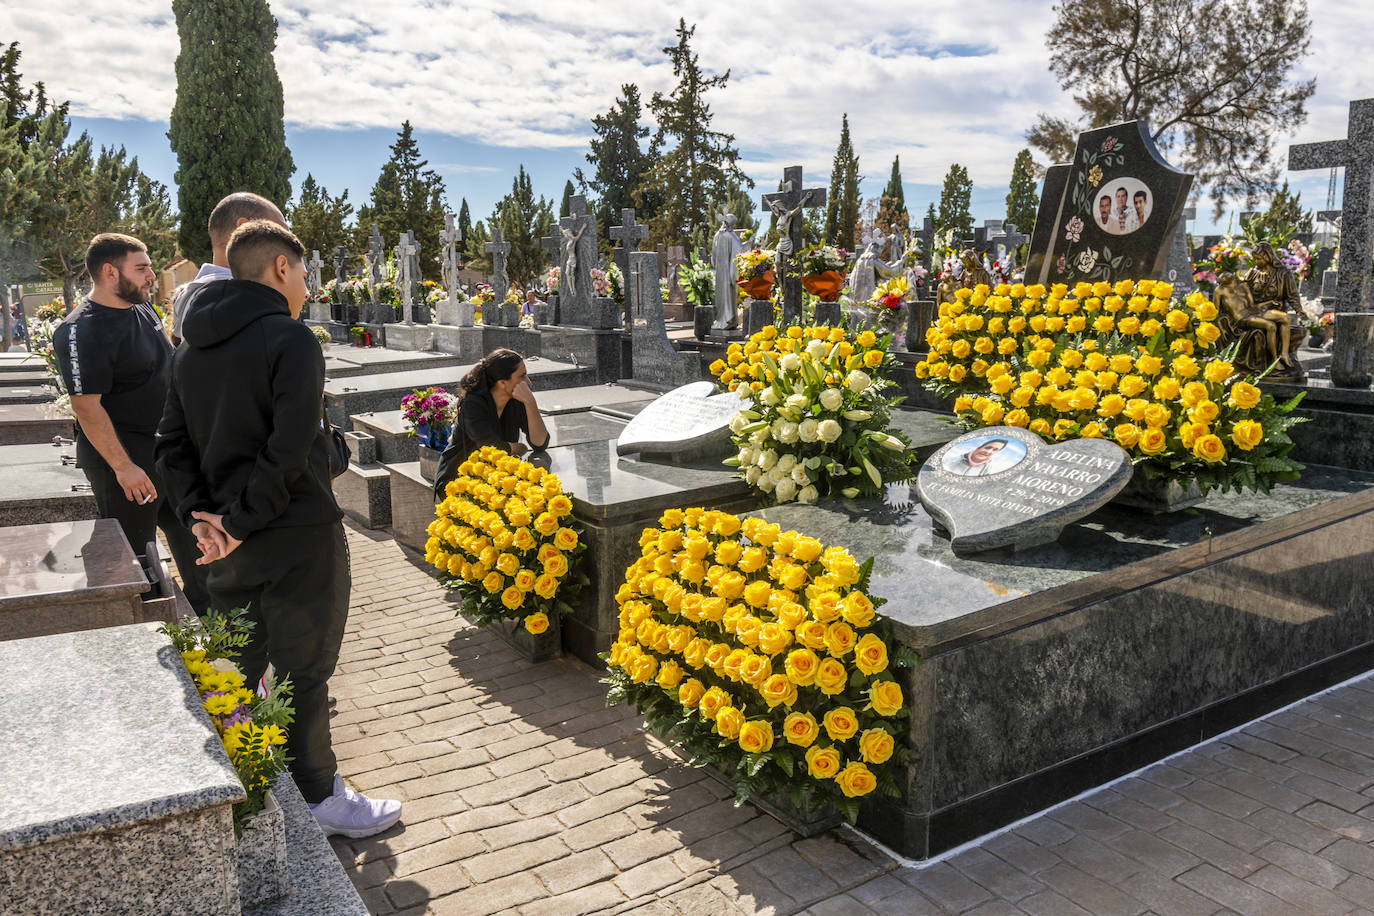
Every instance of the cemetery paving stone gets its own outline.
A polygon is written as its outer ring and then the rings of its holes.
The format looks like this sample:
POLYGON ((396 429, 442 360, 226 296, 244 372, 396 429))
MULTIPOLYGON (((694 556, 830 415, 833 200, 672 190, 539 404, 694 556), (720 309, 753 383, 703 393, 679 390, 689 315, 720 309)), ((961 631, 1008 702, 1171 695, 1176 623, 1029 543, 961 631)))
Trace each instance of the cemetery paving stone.
POLYGON ((1039 815, 939 861, 913 867, 901 864, 847 828, 804 841, 748 806, 736 810, 724 792, 642 730, 642 721, 626 706, 603 709, 597 672, 574 658, 528 664, 496 637, 453 615, 455 606, 421 565, 384 534, 346 523, 354 571, 352 606, 338 671, 333 679, 335 745, 343 775, 379 796, 405 799, 403 822, 376 838, 330 840, 335 853, 374 913, 666 913, 1077 913, 1354 912, 1374 899, 1374 799, 1360 793, 1374 783, 1374 763, 1358 751, 1374 748, 1374 725, 1367 712, 1374 676, 1357 680, 1039 815))

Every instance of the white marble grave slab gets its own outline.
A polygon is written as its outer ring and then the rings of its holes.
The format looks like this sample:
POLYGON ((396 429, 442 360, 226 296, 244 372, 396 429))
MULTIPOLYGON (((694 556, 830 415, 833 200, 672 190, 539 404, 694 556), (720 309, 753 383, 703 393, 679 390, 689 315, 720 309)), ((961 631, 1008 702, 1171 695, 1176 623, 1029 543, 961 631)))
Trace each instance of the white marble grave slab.
POLYGON ((669 391, 644 408, 622 431, 616 443, 617 455, 636 453, 677 458, 698 458, 715 453, 723 456, 731 450, 729 421, 740 408, 740 402, 734 393, 718 394, 716 384, 700 380, 669 391))

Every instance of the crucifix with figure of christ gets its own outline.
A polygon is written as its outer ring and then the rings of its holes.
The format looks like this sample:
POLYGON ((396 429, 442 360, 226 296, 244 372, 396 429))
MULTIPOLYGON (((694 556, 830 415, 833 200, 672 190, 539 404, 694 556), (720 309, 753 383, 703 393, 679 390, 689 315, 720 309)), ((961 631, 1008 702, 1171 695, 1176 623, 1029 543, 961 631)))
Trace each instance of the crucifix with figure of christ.
POLYGON ((803 243, 803 221, 802 210, 823 207, 826 202, 827 192, 825 188, 803 189, 802 166, 792 166, 784 169, 784 178, 780 192, 762 194, 763 205, 776 216, 779 239, 777 249, 776 275, 782 286, 783 322, 788 325, 800 323, 802 295, 799 267, 799 258, 803 243))

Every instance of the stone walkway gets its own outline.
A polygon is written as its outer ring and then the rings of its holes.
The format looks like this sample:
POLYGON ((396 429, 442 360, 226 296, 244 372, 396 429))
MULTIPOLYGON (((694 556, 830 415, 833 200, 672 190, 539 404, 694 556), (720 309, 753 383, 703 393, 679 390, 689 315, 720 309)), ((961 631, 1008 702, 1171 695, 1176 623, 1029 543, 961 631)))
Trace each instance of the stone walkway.
POLYGON ((341 770, 358 789, 405 800, 403 823, 377 838, 333 841, 335 851, 374 914, 664 914, 1055 914, 1371 913, 1374 901, 1374 679, 1351 683, 1050 811, 935 864, 907 868, 847 830, 803 841, 749 806, 734 808, 726 790, 668 752, 625 707, 606 709, 596 671, 571 658, 535 666, 522 661, 497 638, 456 617, 445 593, 388 536, 349 526, 354 586, 351 620, 331 692, 335 699, 334 738, 341 770))

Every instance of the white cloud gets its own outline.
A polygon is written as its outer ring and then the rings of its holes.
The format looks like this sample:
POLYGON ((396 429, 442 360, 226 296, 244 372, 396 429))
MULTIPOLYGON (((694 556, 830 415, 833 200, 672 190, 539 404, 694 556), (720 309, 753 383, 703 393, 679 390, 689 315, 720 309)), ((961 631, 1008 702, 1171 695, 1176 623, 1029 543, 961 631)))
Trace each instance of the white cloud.
MULTIPOLYGON (((692 45, 708 73, 732 72, 728 89, 709 96, 718 128, 735 134, 751 174, 766 185, 788 164, 802 164, 810 181, 825 183, 844 112, 867 177, 884 180, 895 154, 908 184, 937 184, 954 160, 967 166, 976 187, 1005 186, 1025 129, 1041 109, 1071 114, 1073 107, 1048 70, 1043 38, 1054 12, 1044 0, 1006 0, 935 7, 878 0, 725 3, 689 0, 676 4, 597 0, 480 0, 459 5, 423 0, 302 0, 272 5, 280 26, 276 56, 289 123, 304 128, 394 128, 402 121, 492 147, 578 151, 590 136, 590 117, 608 109, 623 82, 637 83, 645 99, 675 82, 663 46, 672 44, 679 15, 698 26, 692 45)), ((71 99, 76 115, 164 120, 174 101, 178 34, 166 0, 51 0, 40 7, 0 10, 0 36, 21 41, 26 79, 46 81, 51 96, 71 99)), ((1313 39, 1302 73, 1320 77, 1309 120, 1280 143, 1345 136, 1347 100, 1371 94, 1362 63, 1374 48, 1374 6, 1340 0, 1312 0, 1313 39)), ((491 167, 445 166, 449 171, 483 171, 491 167)))

